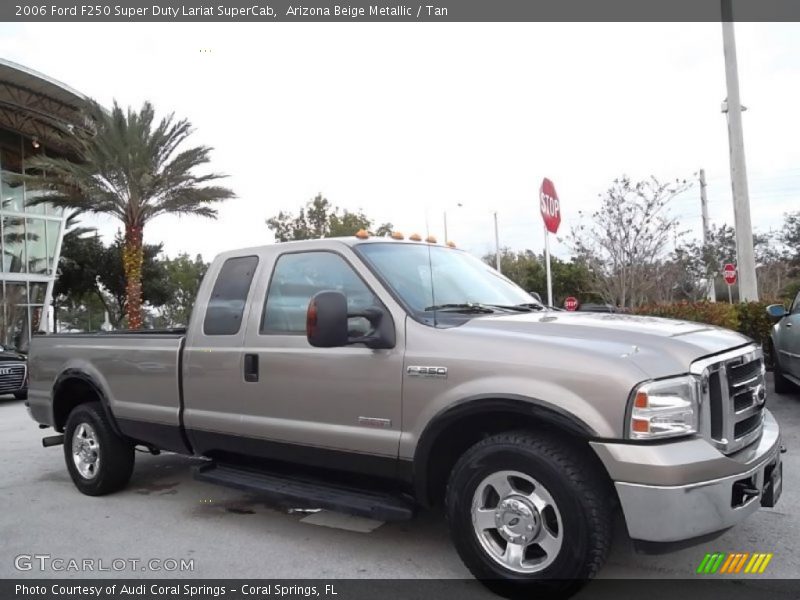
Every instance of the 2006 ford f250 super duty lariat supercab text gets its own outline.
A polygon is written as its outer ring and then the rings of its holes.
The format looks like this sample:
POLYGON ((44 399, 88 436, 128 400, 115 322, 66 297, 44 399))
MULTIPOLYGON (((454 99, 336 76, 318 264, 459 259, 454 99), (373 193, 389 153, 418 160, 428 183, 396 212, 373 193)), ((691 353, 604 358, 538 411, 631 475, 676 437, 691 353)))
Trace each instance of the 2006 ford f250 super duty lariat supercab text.
POLYGON ((361 237, 292 242, 225 253, 212 262, 186 330, 37 335, 31 344, 29 406, 33 419, 64 434, 44 439, 47 446, 63 442, 67 467, 78 489, 88 495, 108 494, 125 486, 134 467, 134 446, 208 457, 195 475, 200 479, 255 491, 282 502, 335 509, 385 520, 411 518, 415 506, 444 505, 455 547, 475 576, 516 586, 578 585, 600 569, 610 545, 613 512, 620 508, 632 539, 647 542, 678 542, 728 529, 762 506, 773 506, 781 492, 780 427, 767 409, 762 350, 742 334, 701 324, 617 314, 551 312, 506 278, 464 251, 432 243, 361 237))

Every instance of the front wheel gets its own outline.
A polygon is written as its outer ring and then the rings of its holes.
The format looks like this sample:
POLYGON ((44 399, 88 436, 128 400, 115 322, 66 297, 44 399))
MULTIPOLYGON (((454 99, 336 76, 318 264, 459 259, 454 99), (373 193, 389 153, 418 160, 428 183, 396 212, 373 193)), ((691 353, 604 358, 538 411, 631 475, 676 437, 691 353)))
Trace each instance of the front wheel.
POLYGON ((69 415, 65 429, 64 451, 67 468, 75 485, 82 493, 92 496, 105 495, 122 489, 128 482, 131 476, 134 464, 134 446, 115 433, 102 406, 98 401, 78 405, 69 415))
POLYGON ((580 450, 550 437, 525 432, 499 434, 485 439, 468 450, 457 463, 450 476, 446 499, 448 523, 457 551, 471 573, 501 595, 538 594, 550 597, 573 593, 598 572, 606 559, 612 536, 612 513, 608 485, 580 450))

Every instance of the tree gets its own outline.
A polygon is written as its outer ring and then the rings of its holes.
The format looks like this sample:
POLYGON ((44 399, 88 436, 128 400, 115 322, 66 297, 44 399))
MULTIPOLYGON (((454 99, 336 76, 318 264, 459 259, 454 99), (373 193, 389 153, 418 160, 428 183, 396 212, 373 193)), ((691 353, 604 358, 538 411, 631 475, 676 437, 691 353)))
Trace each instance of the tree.
POLYGON ((373 230, 374 222, 361 211, 351 212, 332 205, 322 194, 318 194, 314 199, 310 201, 295 215, 281 211, 266 221, 268 228, 272 230, 276 241, 281 242, 297 240, 352 236, 362 229, 366 230, 377 236, 387 236, 391 234, 393 227, 391 223, 383 223, 373 230))
MULTIPOLYGON (((84 314, 87 306, 95 313, 106 311, 112 324, 116 327, 120 326, 127 312, 127 289, 122 259, 124 248, 124 238, 119 233, 112 244, 106 247, 98 236, 71 236, 66 234, 62 243, 62 254, 53 293, 53 302, 57 315, 60 307, 67 313, 57 318, 75 328, 84 329, 86 318, 84 314), (102 307, 102 311, 98 310, 98 302, 102 307)), ((170 299, 170 289, 164 263, 157 259, 162 249, 161 245, 144 244, 143 248, 142 299, 152 306, 160 307, 170 299)), ((101 322, 102 315, 92 321, 97 327, 101 322)))
MULTIPOLYGON (((545 259, 543 255, 536 255, 532 250, 514 251, 504 247, 501 251, 501 272, 506 276, 528 292, 537 292, 546 302, 546 272, 545 259)), ((581 302, 597 300, 596 296, 590 290, 591 276, 587 266, 579 261, 564 261, 551 255, 551 272, 553 283, 553 301, 556 306, 560 306, 567 296, 577 296, 581 302)), ((484 256, 482 260, 491 266, 495 266, 495 254, 491 253, 484 256)))
POLYGON ((664 257, 668 243, 680 237, 677 219, 667 214, 666 209, 671 200, 692 185, 683 180, 664 184, 653 177, 644 181, 633 182, 626 176, 614 181, 602 198, 601 208, 593 214, 588 224, 584 219, 570 231, 570 243, 577 258, 588 267, 593 276, 593 289, 606 301, 619 306, 632 307, 645 303, 656 282, 655 274, 657 265, 664 257))
POLYGON ((180 254, 176 258, 163 260, 166 278, 168 297, 166 301, 161 307, 160 322, 167 327, 176 327, 187 326, 196 299, 198 288, 209 266, 198 254, 193 260, 186 254, 180 254))
POLYGON ((28 165, 31 174, 24 177, 29 190, 44 192, 28 202, 32 205, 46 203, 75 211, 110 215, 122 221, 124 233, 121 255, 124 275, 128 328, 139 329, 142 323, 143 284, 145 254, 143 231, 148 222, 162 214, 192 214, 215 219, 217 213, 211 204, 234 197, 231 189, 209 184, 224 176, 216 173, 196 175, 194 170, 209 163, 211 148, 204 145, 181 149, 193 130, 187 119, 176 120, 173 113, 155 123, 155 109, 146 101, 138 112, 130 107, 125 111, 115 102, 110 113, 94 102, 88 102, 85 108, 87 122, 92 123, 93 133, 77 127, 72 134, 72 141, 78 160, 39 155, 30 159, 28 165))

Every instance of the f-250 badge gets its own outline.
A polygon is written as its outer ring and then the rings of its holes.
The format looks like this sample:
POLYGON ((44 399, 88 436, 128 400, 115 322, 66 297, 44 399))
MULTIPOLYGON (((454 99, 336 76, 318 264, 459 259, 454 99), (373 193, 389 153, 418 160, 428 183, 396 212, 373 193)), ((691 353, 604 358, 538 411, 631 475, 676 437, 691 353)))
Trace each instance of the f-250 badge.
POLYGON ((448 371, 447 367, 435 366, 410 366, 406 368, 408 376, 423 377, 430 377, 446 379, 448 371))

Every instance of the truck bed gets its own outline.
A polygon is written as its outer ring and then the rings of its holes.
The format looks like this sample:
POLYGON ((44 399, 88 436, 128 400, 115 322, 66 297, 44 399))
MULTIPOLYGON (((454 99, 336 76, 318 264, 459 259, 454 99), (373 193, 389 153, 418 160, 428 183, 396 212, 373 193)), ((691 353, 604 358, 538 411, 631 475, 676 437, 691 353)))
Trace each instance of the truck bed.
POLYGON ((185 337, 185 329, 163 330, 118 331, 95 333, 64 333, 34 336, 31 342, 29 357, 30 370, 29 401, 32 416, 41 423, 55 425, 56 418, 52 411, 51 393, 57 393, 59 381, 72 374, 87 375, 91 378, 124 433, 138 439, 148 439, 140 430, 180 429, 181 395, 180 382, 181 352, 185 337))

